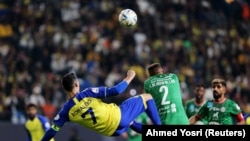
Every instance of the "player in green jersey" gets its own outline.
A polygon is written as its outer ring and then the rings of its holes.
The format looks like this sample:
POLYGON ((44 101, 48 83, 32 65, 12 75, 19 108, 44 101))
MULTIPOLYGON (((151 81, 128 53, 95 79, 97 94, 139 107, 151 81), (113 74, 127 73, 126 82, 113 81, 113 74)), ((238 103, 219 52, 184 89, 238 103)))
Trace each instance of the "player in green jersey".
POLYGON ((211 82, 213 93, 213 100, 210 100, 205 103, 200 109, 197 114, 196 114, 189 119, 191 125, 192 124, 193 124, 199 120, 203 119, 205 116, 207 120, 209 125, 226 125, 241 124, 245 124, 245 121, 241 110, 238 104, 235 102, 227 98, 226 95, 227 90, 226 87, 226 81, 220 78, 216 78, 211 82), (236 124, 235 122, 235 118, 237 122, 236 124))
MULTIPOLYGON (((205 85, 199 83, 194 86, 194 98, 193 98, 189 100, 185 103, 185 110, 188 117, 189 118, 196 114, 199 110, 202 105, 206 103, 206 101, 204 97, 205 93, 205 85)), ((203 120, 198 121, 194 124, 207 124, 206 120, 204 118, 203 120)))
POLYGON ((169 125, 188 125, 189 121, 187 116, 185 112, 184 105, 182 100, 182 96, 181 91, 179 80, 177 75, 173 73, 165 73, 165 71, 162 67, 160 63, 154 63, 150 65, 149 65, 147 69, 148 69, 149 77, 144 83, 144 88, 145 92, 150 93, 154 99, 158 109, 162 124, 169 125))

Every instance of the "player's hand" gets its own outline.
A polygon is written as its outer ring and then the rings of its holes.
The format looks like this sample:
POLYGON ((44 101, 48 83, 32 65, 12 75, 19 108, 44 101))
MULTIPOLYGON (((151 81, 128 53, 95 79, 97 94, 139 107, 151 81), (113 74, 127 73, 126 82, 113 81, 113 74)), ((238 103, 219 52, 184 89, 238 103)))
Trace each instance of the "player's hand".
POLYGON ((136 74, 134 70, 128 70, 127 72, 127 76, 124 80, 129 84, 134 78, 136 74))
POLYGON ((134 78, 136 74, 134 70, 128 70, 127 75, 129 77, 133 79, 134 78))

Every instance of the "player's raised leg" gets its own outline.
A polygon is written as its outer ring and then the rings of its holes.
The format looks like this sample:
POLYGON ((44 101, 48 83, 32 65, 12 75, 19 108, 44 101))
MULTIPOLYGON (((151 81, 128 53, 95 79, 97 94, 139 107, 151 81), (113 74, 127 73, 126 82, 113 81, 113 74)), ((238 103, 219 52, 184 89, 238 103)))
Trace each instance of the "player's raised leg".
POLYGON ((161 123, 161 122, 157 108, 154 100, 150 94, 141 94, 141 96, 142 96, 144 100, 142 101, 146 102, 146 112, 148 116, 149 116, 153 123, 153 124, 158 125, 162 124, 161 123))
MULTIPOLYGON (((150 118, 153 123, 153 124, 158 125, 162 124, 161 123, 161 122, 158 112, 156 105, 154 100, 150 94, 141 94, 142 100, 143 98, 143 102, 145 109, 145 110, 147 114, 150 118)), ((130 128, 139 133, 142 133, 142 126, 144 125, 135 121, 134 120, 130 126, 130 128)))

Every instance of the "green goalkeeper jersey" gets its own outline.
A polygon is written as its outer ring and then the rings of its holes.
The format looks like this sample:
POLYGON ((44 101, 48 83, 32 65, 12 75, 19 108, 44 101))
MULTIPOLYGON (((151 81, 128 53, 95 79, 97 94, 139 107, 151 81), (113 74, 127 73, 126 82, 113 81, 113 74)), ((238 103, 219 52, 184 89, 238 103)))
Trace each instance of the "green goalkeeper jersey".
POLYGON ((233 125, 236 115, 240 113, 241 111, 241 110, 238 104, 235 102, 229 99, 227 99, 222 103, 218 103, 220 104, 215 103, 212 101, 211 100, 206 102, 200 109, 198 112, 198 115, 203 118, 204 117, 206 117, 207 120, 209 125, 233 125))
POLYGON ((150 93, 154 99, 156 103, 160 116, 162 124, 168 125, 172 124, 173 125, 185 125, 189 124, 189 121, 184 108, 182 98, 181 90, 179 80, 176 74, 170 73, 166 74, 160 74, 149 77, 144 83, 144 88, 145 92, 150 93))

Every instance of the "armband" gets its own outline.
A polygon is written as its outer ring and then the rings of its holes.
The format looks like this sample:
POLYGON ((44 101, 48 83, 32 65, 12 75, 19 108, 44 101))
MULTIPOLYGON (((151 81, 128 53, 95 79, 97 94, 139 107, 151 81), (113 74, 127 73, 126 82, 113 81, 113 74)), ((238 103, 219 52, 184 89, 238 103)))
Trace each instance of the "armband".
POLYGON ((240 112, 240 113, 236 115, 236 117, 238 121, 239 122, 244 120, 243 114, 240 112))
POLYGON ((56 131, 59 131, 60 129, 60 127, 54 124, 52 124, 51 128, 56 131))

